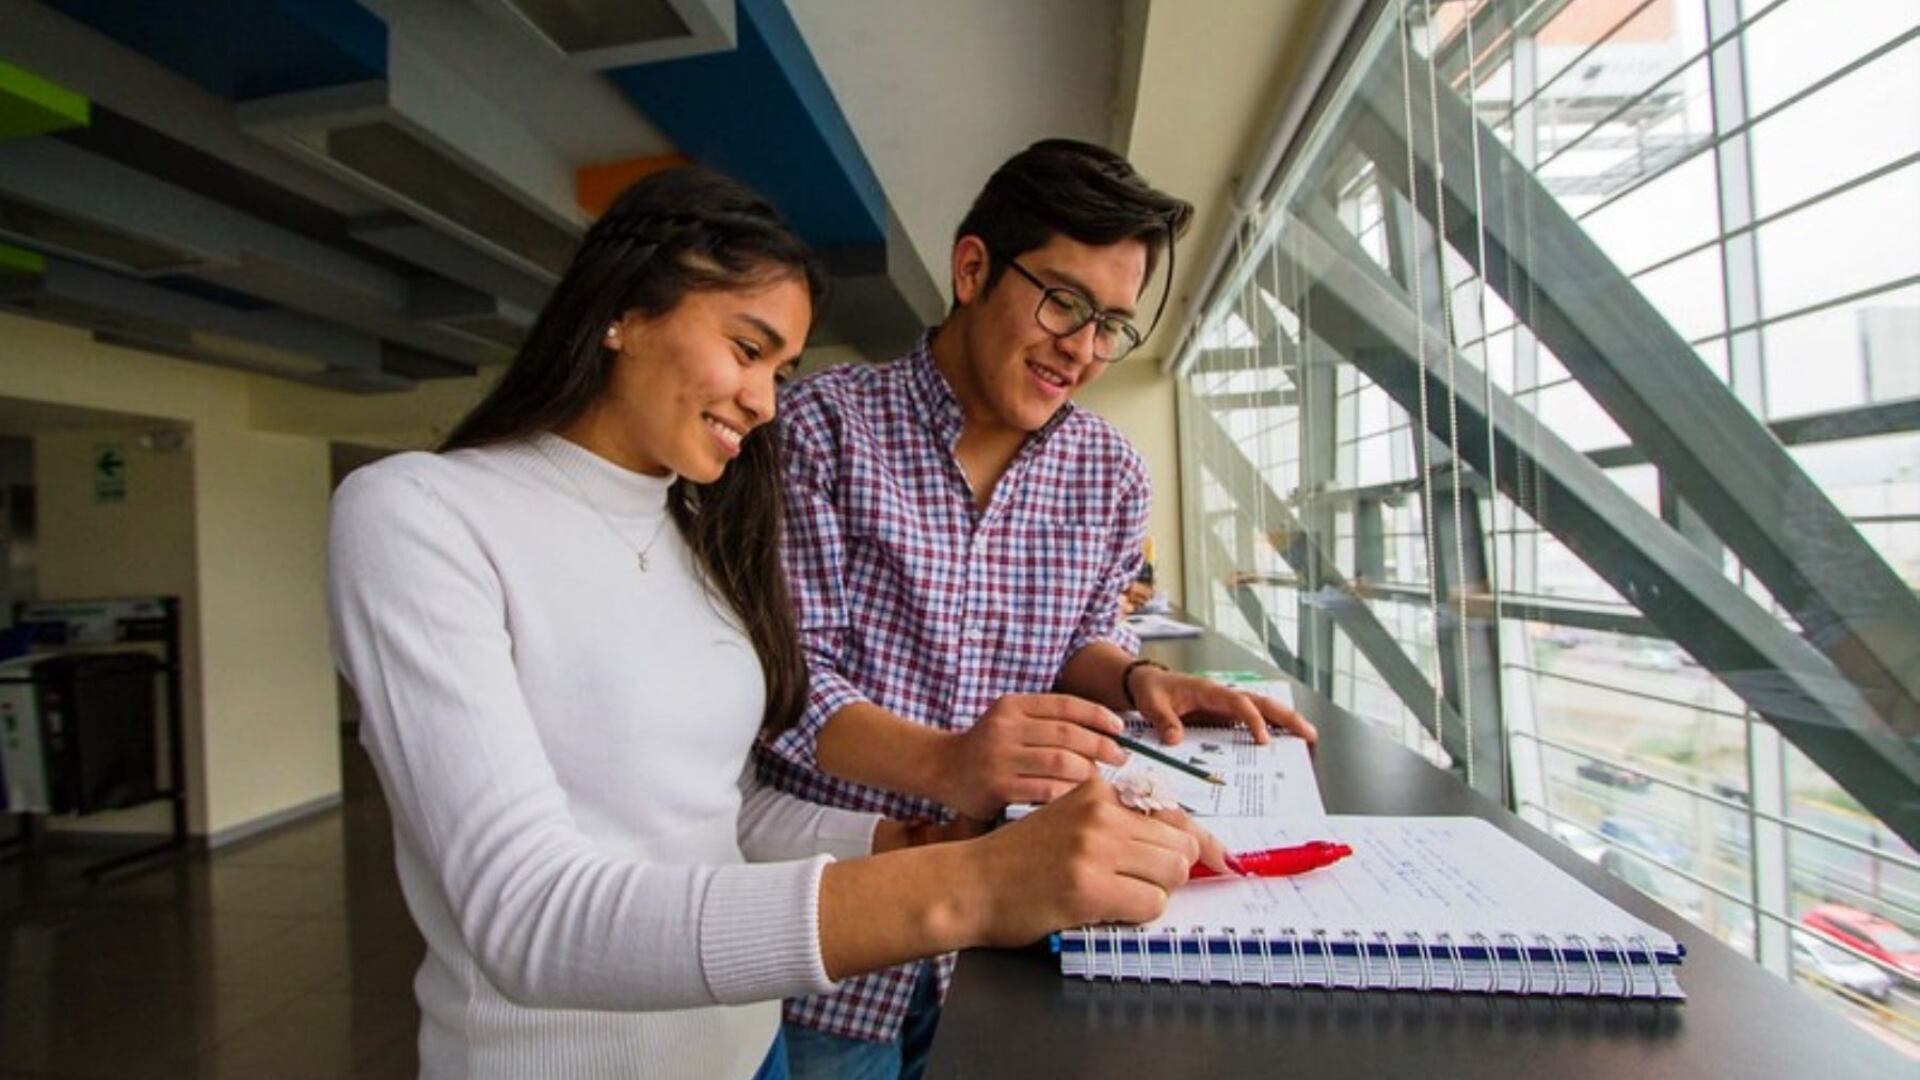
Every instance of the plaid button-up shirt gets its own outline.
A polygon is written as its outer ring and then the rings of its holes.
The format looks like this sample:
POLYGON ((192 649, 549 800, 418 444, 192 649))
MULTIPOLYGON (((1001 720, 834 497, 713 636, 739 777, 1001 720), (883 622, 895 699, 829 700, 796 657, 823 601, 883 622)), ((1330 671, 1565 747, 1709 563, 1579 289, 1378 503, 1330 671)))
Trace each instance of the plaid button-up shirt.
MULTIPOLYGON (((946 731, 964 731, 1003 694, 1049 692, 1069 658, 1090 643, 1107 639, 1131 653, 1139 644, 1118 616, 1119 596, 1139 568, 1150 495, 1147 471, 1135 448, 1107 422, 1069 403, 1023 445, 981 511, 953 454, 964 423, 961 406, 930 357, 929 336, 904 358, 882 366, 848 365, 792 384, 781 398, 778 422, 786 458, 787 517, 784 552, 810 675, 808 703, 801 721, 761 749, 760 770, 770 784, 814 801, 909 820, 945 819, 949 811, 926 799, 854 784, 822 773, 814 755, 820 731, 831 716, 851 703, 869 701, 907 719, 946 731)), ((921 965, 909 964, 848 981, 834 994, 787 1002, 786 1019, 824 1032, 876 1042, 897 1038, 921 965)), ((952 974, 953 956, 936 959, 942 997, 952 974)))

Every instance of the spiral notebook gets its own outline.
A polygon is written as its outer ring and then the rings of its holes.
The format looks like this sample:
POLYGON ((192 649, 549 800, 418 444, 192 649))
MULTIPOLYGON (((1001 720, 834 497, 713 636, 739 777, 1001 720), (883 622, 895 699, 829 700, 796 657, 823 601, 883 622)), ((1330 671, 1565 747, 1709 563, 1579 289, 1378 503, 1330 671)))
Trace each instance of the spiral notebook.
POLYGON ((1356 854, 1329 868, 1289 878, 1213 880, 1191 883, 1175 892, 1161 919, 1138 927, 1088 927, 1055 935, 1063 974, 1091 979, 1226 983, 1253 985, 1683 999, 1675 972, 1685 950, 1670 936, 1623 911, 1489 823, 1478 818, 1329 816, 1318 818, 1211 818, 1205 822, 1232 851, 1274 847, 1321 839, 1348 843, 1356 854))

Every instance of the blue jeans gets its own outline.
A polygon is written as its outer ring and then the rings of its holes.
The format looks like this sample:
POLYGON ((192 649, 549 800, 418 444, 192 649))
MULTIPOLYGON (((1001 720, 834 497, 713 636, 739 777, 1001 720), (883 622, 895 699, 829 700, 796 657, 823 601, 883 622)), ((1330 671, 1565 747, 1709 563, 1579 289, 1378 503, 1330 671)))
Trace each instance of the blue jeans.
POLYGON ((783 1025, 792 1080, 919 1080, 923 1077, 940 1012, 938 982, 933 964, 922 963, 899 1038, 892 1042, 880 1043, 827 1034, 789 1022, 783 1025))
POLYGON ((776 1036, 764 1061, 754 1075, 753 1080, 790 1080, 791 1074, 789 1069, 784 1036, 784 1032, 776 1032, 776 1036))

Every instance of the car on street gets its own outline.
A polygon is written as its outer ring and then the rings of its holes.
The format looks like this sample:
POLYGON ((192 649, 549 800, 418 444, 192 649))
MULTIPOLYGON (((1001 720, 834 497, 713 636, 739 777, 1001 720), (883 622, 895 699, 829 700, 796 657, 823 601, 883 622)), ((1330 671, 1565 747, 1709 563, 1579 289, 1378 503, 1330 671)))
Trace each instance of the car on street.
POLYGON ((1643 791, 1653 783, 1650 777, 1622 766, 1603 761, 1589 759, 1581 762, 1576 768, 1576 774, 1582 778, 1609 788, 1633 791, 1643 791))
POLYGON ((1909 984, 1920 984, 1920 939, 1886 918, 1842 904, 1830 903, 1815 907, 1800 916, 1802 925, 1822 932, 1901 971, 1909 984))
POLYGON ((1581 857, 1591 863, 1600 864, 1608 849, 1606 843, 1586 830, 1564 822, 1557 822, 1552 825, 1551 831, 1556 840, 1570 848, 1581 857))
MULTIPOLYGON (((1660 865, 1684 870, 1691 869, 1693 862, 1692 853, 1686 846, 1668 837, 1653 825, 1643 821, 1611 813, 1602 819, 1598 830, 1602 837, 1645 857, 1660 865)), ((1618 857, 1601 862, 1606 868, 1617 871, 1618 857)), ((1618 856, 1620 852, 1609 850, 1608 856, 1618 856)))
POLYGON ((1683 666, 1682 655, 1678 649, 1669 644, 1650 644, 1641 645, 1628 655, 1625 661, 1629 666, 1664 672, 1679 672, 1683 666))
POLYGON ((1806 976, 1824 985, 1838 988, 1883 1004, 1889 1001, 1894 978, 1877 966, 1826 942, 1812 939, 1796 934, 1793 941, 1793 963, 1795 972, 1806 976))
POLYGON ((1721 798, 1747 806, 1751 805, 1750 793, 1743 787, 1734 783, 1723 780, 1713 780, 1709 786, 1713 794, 1721 798))

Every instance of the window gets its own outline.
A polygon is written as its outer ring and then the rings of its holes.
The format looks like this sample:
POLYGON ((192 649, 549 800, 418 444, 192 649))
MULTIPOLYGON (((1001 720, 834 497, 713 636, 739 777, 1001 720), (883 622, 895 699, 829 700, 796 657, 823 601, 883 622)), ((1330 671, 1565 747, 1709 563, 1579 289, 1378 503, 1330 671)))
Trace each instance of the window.
POLYGON ((1920 858, 1875 811, 1888 805, 1871 770, 1811 758, 1761 711, 1767 686, 1806 687, 1815 670, 1865 678, 1827 647, 1861 613, 1845 587, 1812 599, 1782 566, 1818 557, 1920 638, 1920 113, 1885 107, 1920 95, 1920 5, 1857 0, 1393 0, 1350 47, 1341 75, 1290 155, 1180 362, 1184 469, 1199 512, 1187 570, 1197 616, 1278 657, 1295 658, 1302 677, 1778 974, 1920 1055, 1920 1026, 1897 948, 1920 931, 1920 858), (1761 516, 1737 454, 1713 453, 1701 430, 1734 432, 1726 446, 1762 450, 1786 493, 1761 516), (1761 671, 1725 658, 1762 638, 1795 658, 1761 671))

